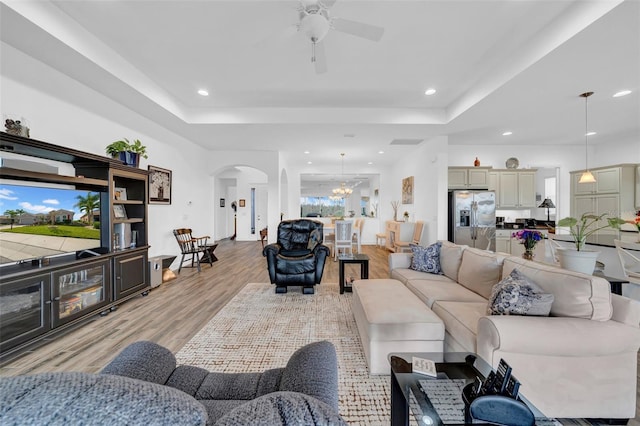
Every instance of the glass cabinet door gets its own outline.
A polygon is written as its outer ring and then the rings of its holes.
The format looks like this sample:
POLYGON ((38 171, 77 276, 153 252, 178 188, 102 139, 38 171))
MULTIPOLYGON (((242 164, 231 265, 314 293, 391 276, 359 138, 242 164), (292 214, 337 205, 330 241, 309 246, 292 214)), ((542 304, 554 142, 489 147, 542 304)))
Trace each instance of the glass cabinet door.
POLYGON ((54 296, 53 313, 54 326, 69 321, 81 315, 105 305, 111 300, 109 292, 110 275, 109 260, 98 261, 59 271, 53 273, 53 292, 54 296))
POLYGON ((3 352, 51 329, 50 314, 50 274, 42 274, 36 276, 0 283, 0 350, 3 352))

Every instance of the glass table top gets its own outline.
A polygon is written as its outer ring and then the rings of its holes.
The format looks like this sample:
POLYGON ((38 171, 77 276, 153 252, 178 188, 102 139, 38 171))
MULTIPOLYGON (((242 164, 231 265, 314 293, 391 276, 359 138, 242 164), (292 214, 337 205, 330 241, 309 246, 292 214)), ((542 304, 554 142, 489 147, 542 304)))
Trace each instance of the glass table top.
MULTIPOLYGON (((482 380, 492 371, 492 367, 476 354, 460 352, 461 353, 391 353, 388 358, 390 363, 392 372, 406 401, 408 401, 410 411, 419 426, 444 425, 464 425, 464 403, 462 399, 462 388, 473 381, 478 377, 482 380), (422 374, 412 372, 412 357, 428 358, 436 363, 437 378, 432 377, 422 374)), ((537 418, 536 424, 543 425, 555 425, 554 421, 545 419, 543 414, 521 397, 537 418)))

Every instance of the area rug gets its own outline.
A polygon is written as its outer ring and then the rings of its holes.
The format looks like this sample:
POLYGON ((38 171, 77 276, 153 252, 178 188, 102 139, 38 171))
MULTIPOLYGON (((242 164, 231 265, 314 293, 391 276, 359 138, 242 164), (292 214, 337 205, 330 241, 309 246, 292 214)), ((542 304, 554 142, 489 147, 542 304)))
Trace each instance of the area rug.
MULTIPOLYGON (((340 413, 350 425, 374 426, 390 424, 390 376, 369 376, 366 362, 351 307, 352 293, 339 294, 338 284, 324 283, 315 287, 316 293, 312 295, 302 295, 300 288, 294 287, 285 294, 274 294, 274 285, 261 283, 249 283, 239 293, 176 354, 179 363, 198 366, 212 371, 233 373, 244 372, 260 372, 270 368, 284 367, 295 350, 311 342, 322 340, 332 341, 336 349, 339 367, 339 401, 340 413)), ((581 420, 560 419, 555 421, 537 421, 538 425, 596 425, 600 423, 581 420)), ((417 424, 412 417, 411 425, 417 424)))
POLYGON ((261 371, 270 368, 283 367, 295 350, 308 343, 321 340, 331 341, 336 348, 339 368, 339 399, 340 413, 350 425, 388 425, 390 421, 390 391, 389 376, 370 376, 351 309, 352 293, 339 294, 338 284, 324 284, 316 286, 316 293, 312 295, 302 295, 299 287, 293 287, 285 294, 274 294, 274 285, 250 282, 234 298, 177 353, 178 363, 193 365, 219 372, 231 373, 261 371))

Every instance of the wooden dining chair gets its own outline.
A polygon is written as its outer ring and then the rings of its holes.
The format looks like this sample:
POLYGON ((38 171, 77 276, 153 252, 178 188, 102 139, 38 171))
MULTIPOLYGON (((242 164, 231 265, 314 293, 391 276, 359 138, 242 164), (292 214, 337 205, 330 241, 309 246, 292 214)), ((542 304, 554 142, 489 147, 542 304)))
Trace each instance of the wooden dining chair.
MULTIPOLYGON (((174 229, 173 233, 180 247, 182 256, 179 267, 178 273, 180 273, 183 263, 185 262, 185 257, 191 256, 191 267, 197 266, 198 272, 201 272, 200 262, 205 260, 213 267, 213 261, 210 255, 209 246, 207 243, 209 236, 197 237, 192 237, 192 230, 188 228, 181 228, 179 229, 174 229)), ((186 261, 189 261, 188 257, 186 261)))
POLYGON ((361 248, 362 228, 364 223, 364 219, 357 219, 354 221, 353 230, 353 239, 357 246, 357 253, 362 253, 361 248))
POLYGON ((336 260, 340 253, 344 254, 348 251, 352 256, 353 252, 353 222, 349 221, 339 221, 339 220, 335 222, 335 233, 334 260, 336 260))
POLYGON ((414 227, 413 237, 411 241, 395 241, 394 246, 396 252, 403 252, 405 249, 411 251, 410 244, 419 245, 421 240, 424 223, 423 221, 417 221, 414 227))

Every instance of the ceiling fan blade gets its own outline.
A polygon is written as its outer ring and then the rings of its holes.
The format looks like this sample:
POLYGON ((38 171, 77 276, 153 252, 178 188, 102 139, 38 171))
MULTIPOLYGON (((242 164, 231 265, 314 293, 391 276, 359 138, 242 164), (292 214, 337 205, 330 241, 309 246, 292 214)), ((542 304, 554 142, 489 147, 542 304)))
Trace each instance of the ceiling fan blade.
POLYGON ((384 33, 384 28, 377 26, 349 20, 341 18, 332 18, 331 24, 335 30, 346 33, 373 41, 379 41, 384 33))
POLYGON ((316 42, 315 45, 315 49, 314 62, 315 70, 316 74, 322 74, 327 72, 327 67, 326 56, 323 42, 316 42))

